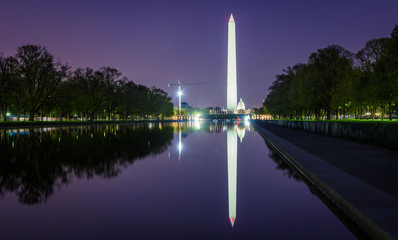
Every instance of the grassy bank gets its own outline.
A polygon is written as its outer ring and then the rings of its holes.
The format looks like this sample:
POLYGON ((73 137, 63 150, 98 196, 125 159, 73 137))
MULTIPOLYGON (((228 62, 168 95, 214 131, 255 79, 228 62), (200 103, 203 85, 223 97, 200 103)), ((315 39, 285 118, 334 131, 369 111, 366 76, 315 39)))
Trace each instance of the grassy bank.
POLYGON ((312 122, 330 122, 349 123, 376 123, 391 124, 396 124, 398 123, 398 119, 388 120, 390 119, 383 119, 385 120, 378 119, 372 120, 374 119, 350 119, 332 120, 308 120, 290 119, 291 120, 285 119, 274 119, 272 120, 281 121, 293 121, 312 122))

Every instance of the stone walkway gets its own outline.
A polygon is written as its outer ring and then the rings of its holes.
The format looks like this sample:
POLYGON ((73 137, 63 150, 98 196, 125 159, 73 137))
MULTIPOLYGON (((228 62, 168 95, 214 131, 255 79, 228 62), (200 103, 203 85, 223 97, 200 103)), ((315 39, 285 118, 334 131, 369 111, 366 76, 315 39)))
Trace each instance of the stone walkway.
POLYGON ((398 151, 345 140, 272 125, 260 123, 253 123, 257 131, 272 145, 294 165, 349 216, 371 236, 377 239, 398 239, 398 151))

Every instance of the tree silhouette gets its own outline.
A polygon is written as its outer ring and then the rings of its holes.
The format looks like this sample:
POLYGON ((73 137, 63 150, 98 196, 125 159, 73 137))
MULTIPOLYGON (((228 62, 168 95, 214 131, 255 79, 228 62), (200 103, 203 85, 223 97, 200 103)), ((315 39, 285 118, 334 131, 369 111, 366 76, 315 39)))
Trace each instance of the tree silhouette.
POLYGON ((306 64, 298 64, 283 70, 283 74, 277 75, 275 80, 269 88, 269 92, 263 104, 266 109, 276 118, 299 119, 313 119, 318 120, 344 117, 348 115, 355 115, 362 119, 364 111, 370 111, 373 119, 377 110, 381 112, 381 118, 387 113, 391 121, 398 99, 398 26, 395 26, 390 38, 372 39, 355 55, 338 45, 332 45, 318 50, 310 55, 306 64))
POLYGON ((26 96, 24 99, 24 105, 29 115, 29 120, 33 121, 36 113, 44 106, 55 98, 54 94, 55 94, 58 87, 61 82, 65 77, 68 69, 67 65, 62 65, 59 63, 54 62, 53 56, 43 47, 32 45, 24 45, 26 46, 19 47, 17 51, 16 58, 18 62, 18 66, 17 75, 21 82, 22 87, 26 88, 24 92, 26 96))

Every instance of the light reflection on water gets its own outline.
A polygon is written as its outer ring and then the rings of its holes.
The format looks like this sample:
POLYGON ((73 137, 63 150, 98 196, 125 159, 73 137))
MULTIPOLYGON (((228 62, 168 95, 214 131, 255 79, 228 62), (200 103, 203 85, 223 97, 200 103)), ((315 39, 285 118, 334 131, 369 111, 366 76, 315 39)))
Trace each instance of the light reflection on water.
POLYGON ((306 238, 343 239, 354 238, 316 196, 312 195, 298 175, 265 146, 263 139, 252 129, 249 122, 208 122, 194 121, 186 123, 166 123, 103 125, 77 127, 41 128, 18 130, 0 130, 0 194, 4 197, 0 201, 0 224, 3 228, 5 238, 32 238, 53 239, 89 238, 104 239, 114 238, 123 239, 249 239, 268 238, 277 239, 306 238), (69 226, 65 230, 54 227, 51 216, 58 215, 57 222, 60 226, 69 226), (18 232, 12 231, 13 226, 29 226, 18 232), (34 221, 34 216, 40 216, 42 220, 34 221), (87 220, 82 222, 79 218, 87 220))
MULTIPOLYGON (((238 148, 237 138, 239 138, 242 144, 245 135, 246 129, 250 131, 250 122, 248 121, 240 122, 240 121, 235 124, 226 124, 222 122, 218 124, 211 124, 208 126, 210 132, 216 131, 222 126, 223 131, 227 131, 227 155, 228 177, 228 198, 229 218, 232 228, 236 220, 237 182, 237 146, 238 148)), ((194 125, 195 130, 200 130, 201 126, 201 121, 196 120, 191 122, 185 123, 178 123, 173 125, 178 129, 178 161, 181 162, 181 155, 183 147, 182 142, 181 134, 183 126, 185 125, 192 128, 192 122, 194 125)))
POLYGON ((236 218, 236 210, 237 178, 237 131, 236 126, 227 130, 227 150, 228 172, 228 196, 229 214, 229 218, 233 228, 236 218))
POLYGON ((0 136, 1 149, 0 156, 0 196, 10 191, 18 196, 19 202, 27 205, 44 203, 54 194, 55 186, 67 185, 71 183, 73 178, 91 178, 97 176, 105 178, 117 177, 127 165, 132 164, 135 160, 144 158, 150 155, 155 155, 166 150, 173 138, 172 127, 168 126, 162 130, 158 128, 149 128, 145 125, 134 125, 119 127, 119 125, 100 125, 96 126, 50 128, 37 128, 13 130, 2 130, 0 136), (133 149, 129 146, 133 144, 133 149))

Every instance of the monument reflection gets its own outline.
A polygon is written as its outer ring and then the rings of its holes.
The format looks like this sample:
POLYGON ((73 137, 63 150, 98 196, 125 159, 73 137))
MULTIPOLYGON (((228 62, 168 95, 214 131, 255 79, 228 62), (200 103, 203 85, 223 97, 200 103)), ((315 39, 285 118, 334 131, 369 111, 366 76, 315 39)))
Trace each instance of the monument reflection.
POLYGON ((229 213, 229 217, 232 227, 233 227, 236 217, 236 205, 237 183, 237 132, 235 127, 227 130, 227 150, 228 172, 228 197, 229 213))
POLYGON ((243 122, 239 121, 235 123, 225 122, 218 122, 214 123, 212 122, 208 122, 201 124, 198 120, 185 123, 173 123, 174 126, 177 131, 178 139, 177 149, 178 153, 178 162, 182 161, 181 160, 181 155, 183 147, 182 138, 182 131, 186 137, 191 133, 199 130, 209 132, 214 132, 219 133, 222 131, 227 131, 227 157, 228 179, 228 198, 229 218, 232 228, 236 220, 237 196, 237 160, 238 136, 241 143, 242 143, 245 136, 246 130, 250 131, 250 122, 246 121, 243 122), (203 126, 202 130, 201 128, 202 124, 203 126))
POLYGON ((241 144, 246 133, 245 132, 247 127, 250 127, 250 123, 246 121, 245 125, 240 125, 238 121, 237 124, 232 126, 232 125, 227 127, 227 153, 228 175, 228 198, 229 214, 229 218, 232 228, 236 220, 237 193, 237 147, 238 143, 237 138, 239 136, 241 144))

